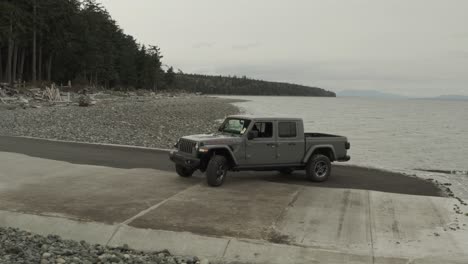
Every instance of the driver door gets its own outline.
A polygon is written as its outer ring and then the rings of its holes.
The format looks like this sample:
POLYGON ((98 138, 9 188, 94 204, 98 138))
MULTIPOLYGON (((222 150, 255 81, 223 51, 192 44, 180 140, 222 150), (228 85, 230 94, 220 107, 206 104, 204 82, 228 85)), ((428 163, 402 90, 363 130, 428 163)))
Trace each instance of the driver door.
POLYGON ((274 121, 258 121, 254 123, 250 131, 258 131, 258 137, 251 139, 247 139, 246 148, 246 158, 247 164, 252 165, 256 165, 275 164, 276 162, 277 151, 276 132, 274 128, 276 127, 274 121))

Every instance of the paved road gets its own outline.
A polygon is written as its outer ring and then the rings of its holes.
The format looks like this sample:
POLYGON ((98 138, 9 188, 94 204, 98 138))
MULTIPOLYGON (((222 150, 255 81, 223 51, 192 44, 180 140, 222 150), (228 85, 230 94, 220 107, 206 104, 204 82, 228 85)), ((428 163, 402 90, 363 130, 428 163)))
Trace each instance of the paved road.
MULTIPOLYGON (((68 162, 75 164, 95 165, 108 167, 129 169, 134 168, 147 168, 174 172, 174 166, 168 159, 168 153, 164 151, 89 144, 68 143, 34 139, 0 136, 0 151, 24 154, 29 156, 68 162)), ((287 177, 271 172, 262 173, 258 172, 248 172, 230 173, 234 177, 243 177, 259 179, 272 182, 277 182, 289 184, 338 188, 344 188, 370 190, 407 194, 434 196, 440 196, 439 190, 431 182, 395 173, 386 172, 378 170, 344 165, 334 166, 330 180, 324 183, 314 183, 304 180, 304 173, 301 171, 287 177)))

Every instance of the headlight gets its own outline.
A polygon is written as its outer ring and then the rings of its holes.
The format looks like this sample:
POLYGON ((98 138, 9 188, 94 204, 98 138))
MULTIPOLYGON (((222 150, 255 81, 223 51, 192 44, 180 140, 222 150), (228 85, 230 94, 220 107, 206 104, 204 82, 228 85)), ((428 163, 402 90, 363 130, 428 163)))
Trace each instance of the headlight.
POLYGON ((209 152, 209 150, 205 148, 200 148, 198 151, 201 153, 205 153, 209 152))
POLYGON ((179 144, 180 139, 178 139, 176 143, 175 143, 173 147, 177 149, 179 144))
POLYGON ((202 147, 205 145, 203 142, 198 142, 195 146, 197 151, 201 153, 207 153, 209 150, 205 148, 202 147))

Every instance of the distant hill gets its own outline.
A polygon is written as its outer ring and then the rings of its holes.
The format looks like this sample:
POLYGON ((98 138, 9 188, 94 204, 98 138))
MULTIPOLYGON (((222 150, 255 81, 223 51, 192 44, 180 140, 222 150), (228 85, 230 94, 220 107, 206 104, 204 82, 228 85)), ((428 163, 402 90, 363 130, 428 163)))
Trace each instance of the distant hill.
POLYGON ((178 89, 180 89, 192 92, 200 92, 206 94, 240 95, 265 95, 288 96, 308 96, 331 97, 336 97, 336 93, 319 88, 287 83, 273 82, 251 79, 244 77, 212 76, 208 75, 192 74, 178 73, 175 77, 175 81, 173 85, 178 89))
POLYGON ((408 97, 396 94, 382 92, 374 90, 345 90, 337 93, 337 97, 355 97, 378 98, 401 99, 405 99, 428 100, 457 100, 461 101, 468 100, 468 96, 460 95, 442 95, 434 97, 408 97))
POLYGON ((468 96, 460 95, 441 95, 437 97, 434 97, 434 99, 449 100, 468 100, 468 96))
POLYGON ((377 91, 375 90, 343 90, 345 91, 338 92, 337 95, 339 97, 359 97, 378 98, 406 98, 405 96, 377 91))

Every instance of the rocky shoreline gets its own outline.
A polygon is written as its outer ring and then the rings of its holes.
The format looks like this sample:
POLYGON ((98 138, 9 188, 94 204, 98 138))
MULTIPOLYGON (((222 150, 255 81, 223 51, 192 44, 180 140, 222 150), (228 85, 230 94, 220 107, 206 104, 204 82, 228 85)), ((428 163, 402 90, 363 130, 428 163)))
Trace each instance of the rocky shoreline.
MULTIPOLYGON (((9 105, 0 109, 0 135, 27 136, 42 138, 98 143, 105 143, 165 148, 172 147, 176 140, 183 135, 215 131, 219 125, 219 121, 227 115, 239 113, 238 109, 228 102, 234 101, 192 94, 181 93, 173 94, 158 94, 146 92, 142 94, 132 93, 99 93, 91 96, 95 104, 88 107, 80 107, 78 102, 80 95, 73 94, 69 103, 40 102, 21 98, 17 99, 9 97, 9 105)), ((101 245, 92 245, 82 241, 63 240, 55 235, 42 236, 11 228, 0 228, 0 263, 39 263, 43 264, 70 263, 80 264, 105 263, 204 264, 209 264, 208 260, 190 256, 172 256, 169 251, 153 252, 134 251, 126 246, 113 248, 101 245)))
POLYGON ((64 240, 55 235, 41 236, 17 229, 0 227, 0 263, 7 263, 11 264, 22 263, 59 264, 66 263, 85 264, 100 263, 105 264, 109 263, 150 264, 209 264, 208 260, 192 256, 173 256, 170 252, 166 250, 158 252, 145 252, 132 250, 126 244, 122 247, 110 247, 96 244, 92 245, 82 241, 64 240))
POLYGON ((13 110, 0 109, 0 135, 23 136, 83 142, 116 144, 163 148, 170 148, 180 136, 190 134, 205 133, 215 131, 219 125, 219 121, 228 115, 238 113, 240 109, 230 104, 231 100, 210 97, 192 94, 160 94, 148 93, 143 95, 133 94, 102 94, 92 95, 97 104, 87 107, 79 107, 77 103, 51 105, 38 107, 17 108, 13 110))

